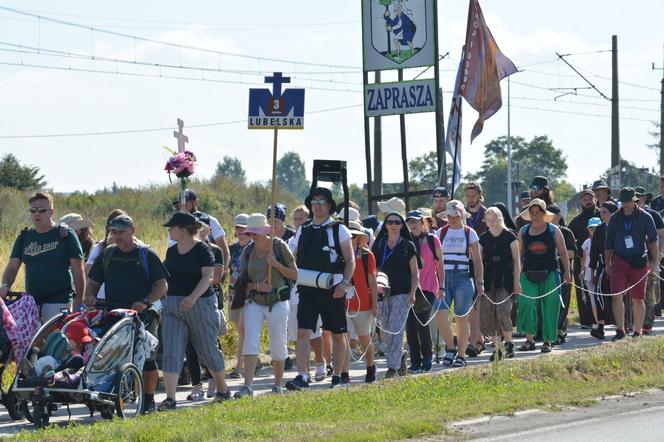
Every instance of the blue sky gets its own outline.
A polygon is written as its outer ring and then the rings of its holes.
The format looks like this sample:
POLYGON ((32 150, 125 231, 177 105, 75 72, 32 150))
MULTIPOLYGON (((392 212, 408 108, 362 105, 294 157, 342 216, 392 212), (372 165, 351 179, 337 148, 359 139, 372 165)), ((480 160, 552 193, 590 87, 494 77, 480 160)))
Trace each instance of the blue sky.
MULTIPOLYGON (((108 35, 0 11, 0 84, 4 93, 0 113, 0 135, 56 134, 174 127, 178 117, 184 120, 190 148, 199 156, 199 175, 209 177, 223 155, 240 157, 250 180, 267 180, 270 175, 272 133, 248 130, 246 124, 248 89, 263 81, 257 72, 278 70, 293 76, 293 86, 306 87, 306 112, 341 109, 307 115, 304 131, 280 132, 280 151, 296 150, 310 167, 313 158, 347 159, 351 181, 360 183, 365 180, 361 77, 361 43, 360 2, 353 0, 336 1, 177 2, 168 0, 135 2, 62 0, 55 2, 25 0, 1 2, 4 6, 117 32, 248 56, 244 58, 183 50, 108 35), (86 55, 159 63, 246 71, 242 74, 176 70, 44 55, 43 49, 86 55), (22 64, 140 74, 149 77, 34 68, 11 65, 22 64), (268 58, 340 66, 347 68, 275 62, 268 58), (238 121, 242 123, 193 128, 189 125, 238 121), (161 76, 205 78, 209 81, 157 78, 161 76), (27 54, 27 47, 39 48, 42 54, 27 54)), ((559 93, 548 88, 585 87, 585 83, 555 57, 555 52, 578 54, 567 58, 605 94, 610 96, 610 52, 612 33, 619 37, 622 157, 643 166, 655 167, 657 158, 645 145, 652 141, 650 121, 658 120, 661 71, 652 71, 651 62, 662 66, 664 36, 661 30, 664 2, 652 0, 633 3, 614 1, 558 1, 482 0, 484 15, 502 51, 525 71, 512 76, 512 134, 528 138, 546 133, 566 153, 569 165, 568 178, 576 187, 590 182, 610 165, 610 103, 593 91, 583 89, 554 101, 559 93)), ((39 166, 55 191, 94 190, 116 183, 130 186, 168 182, 162 167, 167 155, 161 145, 177 146, 171 130, 129 134, 81 137, 0 139, 0 155, 11 151, 23 162, 39 166)), ((440 64, 446 118, 465 29, 467 0, 439 1, 440 50, 451 55, 440 64)), ((486 122, 484 132, 470 146, 468 134, 477 116, 465 105, 464 124, 464 172, 476 170, 482 160, 483 144, 507 131, 506 107, 486 122)), ((413 157, 433 149, 435 138, 433 114, 406 116, 409 155, 413 157)), ((398 117, 384 118, 384 181, 401 180, 398 117)), ((422 69, 413 69, 404 76, 411 79, 422 69)), ((396 73, 385 73, 383 80, 396 79, 396 73)), ((507 85, 503 80, 504 99, 507 85)))

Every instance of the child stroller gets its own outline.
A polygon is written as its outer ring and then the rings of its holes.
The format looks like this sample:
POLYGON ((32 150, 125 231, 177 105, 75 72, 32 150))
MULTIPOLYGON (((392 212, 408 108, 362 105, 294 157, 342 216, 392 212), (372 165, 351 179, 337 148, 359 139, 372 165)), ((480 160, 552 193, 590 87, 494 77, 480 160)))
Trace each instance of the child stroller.
POLYGON ((38 428, 47 426, 52 413, 61 404, 69 408, 69 404, 84 404, 89 408, 91 417, 98 410, 104 419, 112 419, 114 414, 122 418, 139 416, 143 412, 144 394, 142 370, 148 338, 137 313, 132 310, 115 309, 110 311, 100 310, 86 313, 60 314, 50 320, 42 326, 33 339, 25 359, 21 360, 13 389, 19 399, 26 418, 38 428), (71 356, 67 351, 69 342, 63 331, 75 321, 84 321, 92 334, 99 338, 86 348, 89 357, 86 363, 81 356, 71 356))

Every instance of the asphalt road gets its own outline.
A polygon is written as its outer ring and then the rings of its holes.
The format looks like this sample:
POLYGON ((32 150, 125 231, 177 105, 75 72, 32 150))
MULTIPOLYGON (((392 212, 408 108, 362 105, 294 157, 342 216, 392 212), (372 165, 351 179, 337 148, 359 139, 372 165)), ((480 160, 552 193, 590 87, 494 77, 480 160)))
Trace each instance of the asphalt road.
MULTIPOLYGON (((610 338, 613 334, 613 327, 607 327, 607 340, 601 342, 591 337, 588 330, 573 326, 568 331, 567 343, 561 346, 554 347, 552 353, 545 355, 539 352, 540 343, 536 352, 517 352, 516 360, 521 359, 539 357, 554 357, 568 351, 600 345, 610 345, 610 338)), ((0 437, 8 436, 23 431, 32 431, 34 427, 26 420, 12 421, 2 406, 0 406, 0 437)), ((256 394, 264 394, 270 391, 273 384, 271 368, 262 368, 255 379, 254 388, 256 394)), ((71 420, 80 423, 92 423, 100 419, 98 414, 91 418, 86 407, 78 405, 74 405, 69 408, 72 414, 71 420)), ((358 385, 364 382, 365 366, 364 362, 353 362, 351 366, 351 374, 352 385, 358 385)), ((189 406, 198 406, 208 402, 187 402, 186 397, 191 389, 187 387, 180 387, 177 394, 178 407, 189 406)), ((53 413, 51 422, 60 425, 66 425, 69 420, 66 408, 62 407, 53 413)), ((492 350, 489 346, 489 349, 476 358, 467 358, 469 366, 487 363, 492 350)), ((382 377, 386 369, 385 358, 378 357, 375 362, 378 369, 378 380, 382 377)), ((664 335, 664 319, 658 317, 654 329, 657 335, 664 335)), ((329 388, 329 377, 325 381, 311 384, 311 389, 324 389, 329 388)), ((227 379, 233 393, 242 385, 242 380, 227 379)), ((455 369, 444 367, 435 363, 432 373, 438 373, 455 369)), ((519 431, 534 430, 532 421, 524 426, 514 425, 519 431)), ((285 380, 290 380, 297 374, 294 369, 285 374, 285 380)), ((155 398, 158 403, 165 398, 165 393, 158 391, 155 398)), ((474 426, 467 435, 475 437, 484 437, 487 435, 472 433, 474 426)), ((525 339, 514 339, 517 346, 525 339)), ((664 411, 660 410, 660 419, 664 419, 664 411)), ((657 440, 664 440, 664 432, 661 437, 657 440)), ((551 436, 543 432, 542 437, 551 436)), ((580 440, 572 438, 563 440, 580 440)), ((638 438, 634 440, 650 440, 638 438)), ((529 439, 538 440, 528 436, 529 439)), ((556 435, 557 440, 562 440, 556 435)))

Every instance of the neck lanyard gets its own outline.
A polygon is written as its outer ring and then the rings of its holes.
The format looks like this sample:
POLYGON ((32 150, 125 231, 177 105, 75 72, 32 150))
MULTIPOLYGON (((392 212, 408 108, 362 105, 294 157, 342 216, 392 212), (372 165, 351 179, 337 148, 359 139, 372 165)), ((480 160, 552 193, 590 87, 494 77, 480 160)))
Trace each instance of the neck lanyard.
POLYGON ((469 219, 470 228, 471 227, 475 228, 474 227, 480 219, 481 211, 481 207, 480 207, 477 212, 476 215, 472 216, 469 219))
POLYGON ((630 219, 628 223, 627 221, 624 222, 625 234, 629 234, 630 231, 634 220, 633 220, 630 215, 630 219))
POLYGON ((385 263, 393 254, 400 243, 402 238, 400 237, 399 237, 396 244, 395 244, 394 248, 390 249, 388 254, 387 239, 385 240, 383 254, 382 260, 381 267, 383 267, 385 263))

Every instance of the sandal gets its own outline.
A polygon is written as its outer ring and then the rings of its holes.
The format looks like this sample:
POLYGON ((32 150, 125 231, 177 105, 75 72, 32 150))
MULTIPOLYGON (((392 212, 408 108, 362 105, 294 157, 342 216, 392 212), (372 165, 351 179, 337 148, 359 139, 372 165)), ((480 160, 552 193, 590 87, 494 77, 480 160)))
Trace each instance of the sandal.
POLYGON ((172 410, 176 408, 176 402, 175 400, 170 398, 166 398, 165 400, 161 402, 157 408, 157 411, 163 411, 172 410))
POLYGON ((454 359, 456 355, 457 354, 455 349, 446 349, 445 355, 443 359, 443 365, 449 367, 453 365, 454 359))
POLYGON ((541 349, 541 353, 549 353, 552 351, 551 346, 552 345, 548 343, 544 343, 541 349))
POLYGON ((467 365, 465 360, 466 359, 459 355, 457 355, 454 359, 453 366, 456 367, 464 367, 467 365))
POLYGON ((519 347, 518 348, 517 350, 520 351, 532 351, 536 350, 536 346, 535 342, 531 341, 527 341, 519 347))

